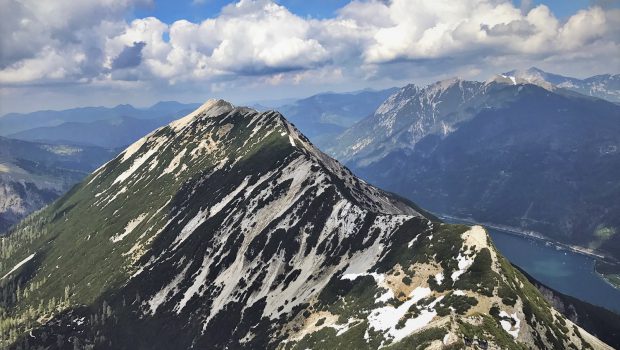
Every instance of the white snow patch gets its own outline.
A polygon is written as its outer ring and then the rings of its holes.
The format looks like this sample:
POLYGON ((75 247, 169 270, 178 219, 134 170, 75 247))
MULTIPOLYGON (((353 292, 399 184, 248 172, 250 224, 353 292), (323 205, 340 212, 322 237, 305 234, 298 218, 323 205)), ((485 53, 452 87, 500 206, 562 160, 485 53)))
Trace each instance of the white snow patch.
POLYGON ((385 275, 376 273, 372 272, 374 273, 346 273, 342 275, 341 280, 349 280, 353 281, 359 277, 364 276, 372 276, 377 284, 382 283, 385 279, 385 275))
POLYGON ((455 281, 459 278, 459 276, 466 272, 468 268, 472 265, 476 255, 475 253, 484 247, 488 247, 486 232, 482 226, 476 225, 471 227, 471 229, 461 234, 461 237, 468 248, 465 252, 460 252, 457 258, 458 262, 458 270, 453 272, 451 276, 452 280, 455 281))
POLYGON ((248 183, 249 176, 244 179, 244 180, 234 191, 230 193, 208 210, 200 210, 195 217, 190 220, 183 228, 180 233, 176 238, 172 245, 174 248, 186 240, 196 229, 198 227, 208 219, 208 218, 213 216, 223 209, 231 200, 243 190, 244 190, 248 183))
POLYGON ((103 204, 102 209, 104 208, 112 202, 120 195, 126 192, 127 191, 127 187, 125 185, 121 190, 117 191, 113 196, 106 200, 106 203, 103 204))
POLYGON ((392 290, 390 289, 388 289, 385 293, 378 297, 375 301, 377 303, 382 302, 386 302, 394 298, 394 294, 392 290))
POLYGON ((209 266, 211 262, 208 256, 205 256, 202 263, 201 268, 197 276, 193 280, 193 284, 185 292, 182 300, 175 306, 175 310, 178 314, 182 311, 186 304, 193 296, 199 292, 200 287, 206 283, 206 278, 209 271, 209 266))
POLYGON ((517 315, 517 313, 514 313, 511 315, 506 312, 502 310, 499 315, 501 317, 507 317, 512 319, 516 322, 514 326, 512 326, 511 322, 505 320, 501 320, 500 323, 503 329, 508 333, 514 338, 517 338, 520 330, 520 320, 517 315))
POLYGON ((158 307, 165 301, 168 294, 173 290, 176 292, 178 288, 178 285, 184 277, 188 268, 189 268, 190 264, 188 263, 181 273, 174 278, 168 285, 163 288, 152 297, 148 302, 149 307, 151 314, 155 314, 158 307))
POLYGON ((289 133, 289 136, 288 137, 290 142, 293 147, 295 147, 296 146, 293 138, 289 133))
POLYGON ((123 162, 127 160, 141 148, 146 142, 148 138, 148 137, 145 136, 129 146, 123 153, 122 162, 123 162))
POLYGON ((33 253, 14 266, 9 272, 4 275, 1 279, 4 279, 23 265, 29 261, 34 257, 36 253, 33 253))
POLYGON ((409 242, 408 243, 408 248, 411 248, 413 245, 417 240, 419 236, 420 235, 416 235, 416 237, 415 237, 409 242))
POLYGON ((118 242, 122 240, 129 234, 146 218, 147 214, 144 213, 139 216, 135 219, 130 221, 129 222, 126 226, 123 233, 119 235, 119 234, 115 235, 109 239, 114 243, 118 242))
POLYGON ((366 147, 370 144, 372 143, 373 139, 369 137, 370 138, 366 138, 359 141, 353 145, 348 148, 352 151, 353 152, 350 152, 354 154, 360 150, 366 147))
POLYGON ((107 166, 112 160, 109 161, 103 164, 98 168, 96 169, 91 173, 92 177, 88 182, 87 185, 89 185, 99 176, 99 172, 107 166))
POLYGON ((176 169, 178 168, 181 163, 181 159, 185 156, 187 149, 184 148, 184 149, 175 156, 170 163, 162 173, 159 177, 160 177, 166 174, 171 173, 176 169))
POLYGON ((442 272, 437 273, 435 276, 434 276, 437 283, 437 284, 441 285, 442 281, 444 280, 444 276, 442 272))
POLYGON ((158 147, 153 147, 148 151, 138 158, 134 160, 134 161, 130 167, 122 173, 114 180, 113 184, 119 183, 126 180, 128 178, 136 171, 154 154, 158 151, 158 147))
POLYGON ((410 294, 411 300, 413 300, 413 303, 417 303, 420 300, 430 295, 432 293, 431 292, 430 288, 424 287, 416 287, 410 294))
POLYGON ((183 228, 180 233, 176 238, 172 245, 174 248, 180 244, 190 236, 195 230, 199 226, 206 221, 209 216, 208 210, 200 210, 183 228))
POLYGON ((451 275, 452 282, 456 282, 460 276, 461 275, 466 272, 469 267, 473 264, 473 259, 463 255, 460 252, 458 258, 457 256, 458 264, 458 270, 453 272, 451 275))
POLYGON ((418 287, 410 293, 410 299, 405 302, 396 308, 391 305, 372 310, 368 318, 369 326, 378 331, 382 331, 385 335, 389 335, 394 338, 393 341, 398 342, 416 330, 428 325, 436 315, 436 311, 432 307, 444 297, 440 297, 433 301, 428 307, 421 311, 419 316, 415 318, 406 320, 404 327, 400 329, 395 328, 401 318, 405 316, 410 307, 422 299, 429 296, 431 292, 430 288, 418 287))
POLYGON ((351 328, 347 325, 342 325, 342 327, 333 326, 333 328, 337 330, 336 336, 339 336, 343 334, 351 328))
POLYGON ((235 197, 243 190, 244 190, 248 183, 250 176, 246 176, 243 181, 234 191, 230 193, 221 200, 210 209, 210 216, 212 216, 216 215, 220 211, 235 197))

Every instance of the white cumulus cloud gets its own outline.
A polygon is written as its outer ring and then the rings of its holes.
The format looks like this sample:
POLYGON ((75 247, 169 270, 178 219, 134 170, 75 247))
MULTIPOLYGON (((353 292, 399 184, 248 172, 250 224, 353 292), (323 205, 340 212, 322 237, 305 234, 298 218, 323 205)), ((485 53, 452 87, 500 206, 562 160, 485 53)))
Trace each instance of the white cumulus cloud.
POLYGON ((148 4, 152 0, 92 0, 70 1, 0 0, 0 87, 53 84, 58 82, 79 84, 132 86, 131 81, 159 87, 206 82, 215 86, 234 86, 233 81, 273 86, 279 84, 299 84, 304 81, 346 80, 359 82, 385 78, 400 81, 421 77, 442 77, 447 74, 464 74, 466 78, 531 64, 557 68, 559 73, 575 71, 578 76, 611 69, 615 74, 620 66, 620 10, 612 7, 603 9, 598 2, 564 19, 557 18, 546 5, 532 6, 533 2, 524 0, 515 6, 511 0, 354 0, 339 10, 334 17, 323 19, 300 17, 272 0, 241 0, 226 6, 214 17, 195 22, 184 20, 167 23, 154 17, 125 20, 133 7, 148 4))

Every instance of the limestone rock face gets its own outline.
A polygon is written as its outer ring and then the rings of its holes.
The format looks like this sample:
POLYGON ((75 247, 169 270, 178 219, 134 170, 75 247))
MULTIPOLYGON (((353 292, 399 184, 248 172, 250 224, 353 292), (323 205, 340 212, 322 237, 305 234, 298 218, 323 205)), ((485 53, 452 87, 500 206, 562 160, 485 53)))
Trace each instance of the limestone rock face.
POLYGON ((359 179, 339 163, 317 149, 277 112, 237 108, 224 101, 210 100, 193 113, 142 138, 43 211, 32 216, 9 237, 0 256, 1 295, 11 295, 2 304, 3 317, 12 324, 0 333, 3 346, 77 347, 151 349, 184 348, 246 349, 273 348, 297 349, 318 348, 410 348, 415 344, 439 348, 445 345, 461 346, 466 341, 484 342, 491 348, 582 348, 596 345, 585 333, 551 308, 533 286, 497 252, 483 228, 444 224, 415 205, 372 186, 359 179))

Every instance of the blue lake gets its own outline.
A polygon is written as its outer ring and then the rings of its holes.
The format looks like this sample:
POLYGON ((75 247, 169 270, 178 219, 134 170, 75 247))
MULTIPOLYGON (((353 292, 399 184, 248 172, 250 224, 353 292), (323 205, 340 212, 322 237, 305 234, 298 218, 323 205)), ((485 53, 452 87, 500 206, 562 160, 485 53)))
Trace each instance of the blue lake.
POLYGON ((500 231, 487 228, 496 246, 505 257, 512 263, 518 266, 539 281, 548 286, 563 293, 591 303, 620 313, 620 290, 614 288, 603 280, 594 270, 594 259, 584 255, 565 250, 558 250, 553 246, 549 246, 541 241, 500 231))

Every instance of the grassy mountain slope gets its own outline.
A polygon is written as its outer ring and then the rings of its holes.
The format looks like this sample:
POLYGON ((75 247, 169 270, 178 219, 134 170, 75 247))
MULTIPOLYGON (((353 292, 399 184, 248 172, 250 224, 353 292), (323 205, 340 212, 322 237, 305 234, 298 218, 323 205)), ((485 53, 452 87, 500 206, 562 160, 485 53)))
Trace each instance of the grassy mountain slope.
POLYGON ((28 218, 2 245, 0 252, 1 319, 0 340, 8 348, 103 348, 126 349, 209 348, 332 348, 337 344, 357 348, 384 346, 394 348, 426 345, 453 348, 470 341, 496 348, 609 348, 552 309, 533 286, 497 253, 483 228, 435 223, 402 201, 359 180, 337 162, 323 154, 277 112, 260 113, 246 108, 235 108, 223 101, 209 101, 195 112, 139 140, 48 208, 28 218))

